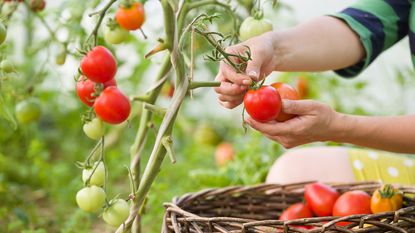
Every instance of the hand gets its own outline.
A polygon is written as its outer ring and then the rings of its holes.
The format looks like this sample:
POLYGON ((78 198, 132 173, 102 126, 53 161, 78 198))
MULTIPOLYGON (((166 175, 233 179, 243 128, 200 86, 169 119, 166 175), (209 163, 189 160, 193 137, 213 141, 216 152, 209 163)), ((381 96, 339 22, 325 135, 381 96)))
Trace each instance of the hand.
POLYGON ((336 125, 338 125, 340 121, 339 114, 333 110, 330 106, 311 100, 299 100, 295 101, 289 100, 283 100, 283 107, 282 111, 286 113, 298 115, 296 117, 285 122, 281 122, 273 121, 265 123, 261 123, 249 118, 246 121, 251 127, 257 130, 270 139, 279 143, 286 148, 291 148, 300 145, 312 142, 332 140, 338 132, 336 125))
MULTIPOLYGON (((270 32, 246 41, 240 44, 229 47, 226 50, 227 53, 236 54, 244 54, 248 47, 250 48, 252 61, 248 61, 246 72, 243 74, 236 72, 233 67, 227 64, 223 60, 220 64, 220 69, 218 74, 216 80, 221 82, 221 86, 214 88, 218 95, 219 103, 223 106, 230 109, 234 108, 242 103, 245 92, 252 83, 252 79, 255 81, 260 81, 274 71, 277 65, 278 57, 275 51, 274 40, 274 32, 270 32)), ((235 60, 232 62, 239 62, 235 60)))

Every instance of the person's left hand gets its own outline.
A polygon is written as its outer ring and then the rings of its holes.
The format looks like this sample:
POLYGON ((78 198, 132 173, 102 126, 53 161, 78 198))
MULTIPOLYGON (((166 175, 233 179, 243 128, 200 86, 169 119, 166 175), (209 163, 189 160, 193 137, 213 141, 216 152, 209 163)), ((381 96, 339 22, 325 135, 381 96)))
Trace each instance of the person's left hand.
POLYGON ((312 100, 283 100, 283 106, 282 111, 286 113, 298 115, 296 117, 285 122, 272 121, 264 123, 258 122, 251 118, 246 119, 246 122, 253 128, 257 130, 270 139, 279 143, 286 148, 291 148, 300 145, 312 142, 321 141, 335 140, 336 135, 339 131, 335 125, 341 125, 341 120, 340 115, 329 106, 312 100))

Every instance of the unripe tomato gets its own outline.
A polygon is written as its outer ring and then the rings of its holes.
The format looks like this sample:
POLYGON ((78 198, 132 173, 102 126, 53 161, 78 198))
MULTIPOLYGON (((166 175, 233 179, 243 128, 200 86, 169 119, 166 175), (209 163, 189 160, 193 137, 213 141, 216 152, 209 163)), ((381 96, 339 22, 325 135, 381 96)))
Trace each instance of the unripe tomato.
POLYGON ((56 53, 55 62, 57 65, 62 65, 64 64, 66 60, 67 54, 66 48, 63 46, 61 46, 60 50, 59 48, 59 52, 57 55, 56 53))
POLYGON ((213 127, 206 123, 201 123, 203 124, 198 125, 195 130, 194 135, 195 142, 198 144, 204 145, 211 146, 215 145, 220 142, 220 137, 216 131, 213 127))
POLYGON ((119 226, 126 221, 129 215, 130 209, 130 207, 126 201, 122 199, 117 199, 113 201, 112 202, 108 208, 104 211, 103 216, 104 221, 108 224, 114 227, 118 227, 119 226))
POLYGON ((110 51, 106 48, 102 46, 97 46, 94 48, 85 55, 81 61, 81 69, 84 75, 89 79, 94 82, 99 83, 104 83, 114 78, 117 70, 117 63, 114 57, 110 51))
POLYGON ((310 209, 315 215, 320 217, 327 216, 331 216, 333 209, 333 207, 340 195, 335 189, 327 185, 320 183, 313 183, 305 186, 304 195, 307 204, 310 209))
POLYGON ((104 135, 105 131, 104 125, 102 121, 102 120, 97 117, 97 118, 92 119, 90 122, 88 122, 83 125, 83 130, 86 135, 90 138, 94 140, 98 140, 99 139, 104 135))
POLYGON ((227 142, 223 142, 217 146, 215 153, 215 160, 217 165, 221 167, 225 166, 228 162, 234 159, 234 155, 235 153, 232 144, 227 142))
POLYGON ((45 8, 46 4, 45 0, 30 0, 29 4, 30 8, 33 12, 37 12, 41 11, 45 8))
POLYGON ((106 88, 95 101, 94 107, 96 115, 104 121, 110 124, 118 124, 123 122, 127 119, 129 115, 131 110, 131 106, 128 98, 116 87, 112 86, 106 88))
POLYGON ((392 211, 396 211, 402 208, 403 200, 403 196, 401 192, 397 189, 396 189, 391 185, 387 184, 376 190, 373 194, 371 198, 371 209, 372 213, 376 214, 379 213, 392 211))
MULTIPOLYGON (((76 86, 76 90, 77 94, 82 102, 91 107, 92 107, 96 98, 94 95, 96 91, 95 89, 96 83, 95 83, 88 79, 84 79, 82 76, 78 81, 76 86)), ((112 86, 116 86, 116 82, 115 79, 111 79, 103 84, 103 88, 105 89, 107 87, 112 86)))
POLYGON ((104 190, 100 187, 95 186, 91 186, 89 187, 85 187, 77 192, 76 197, 76 201, 80 209, 81 209, 87 212, 97 212, 103 205, 105 201, 106 195, 104 190))
MULTIPOLYGON (((360 214, 371 214, 370 204, 371 200, 370 195, 363 191, 359 190, 354 190, 342 194, 337 200, 333 208, 333 216, 337 216, 341 217, 346 216, 360 214)), ((351 223, 345 222, 340 222, 335 225, 345 226, 351 223)))
POLYGON ((33 99, 29 99, 19 102, 16 106, 16 116, 19 123, 26 124, 39 120, 41 113, 41 108, 40 104, 37 100, 33 99))
POLYGON ((83 169, 82 174, 82 179, 85 184, 89 177, 91 177, 88 184, 98 186, 103 186, 105 182, 105 175, 106 175, 104 163, 102 162, 95 162, 93 166, 93 167, 83 169), (93 170, 94 172, 92 175, 93 170))
POLYGON ((129 6, 120 6, 116 12, 115 18, 117 22, 118 22, 120 26, 127 30, 135 30, 140 28, 144 22, 145 20, 145 16, 144 9, 141 3, 137 2, 133 3, 129 6))
POLYGON ((280 114, 282 105, 280 96, 276 89, 270 86, 263 86, 258 89, 254 90, 252 89, 247 92, 244 97, 244 105, 249 115, 255 120, 261 122, 265 122, 275 120, 278 116, 280 114))
POLYGON ((9 73, 10 73, 14 71, 14 68, 13 63, 8 60, 3 60, 0 64, 0 69, 4 71, 2 72, 9 73))
POLYGON ((123 28, 118 25, 117 25, 113 27, 107 26, 104 29, 104 38, 107 43, 114 44, 119 44, 123 42, 127 39, 129 35, 129 31, 123 28))
POLYGON ((7 30, 5 26, 1 21, 0 24, 0 45, 6 40, 7 34, 7 30))
POLYGON ((273 29, 272 23, 268 20, 263 18, 261 19, 256 19, 253 17, 247 17, 242 23, 239 30, 240 38, 243 41, 247 40, 254 37, 264 34, 265 32, 272 31, 273 29))
MULTIPOLYGON (((281 97, 281 99, 295 100, 299 100, 300 99, 298 94, 296 90, 292 87, 290 85, 279 82, 277 82, 270 85, 275 88, 279 93, 281 97)), ((275 119, 280 122, 286 121, 295 117, 295 115, 284 113, 282 110, 281 112, 277 118, 275 119)))

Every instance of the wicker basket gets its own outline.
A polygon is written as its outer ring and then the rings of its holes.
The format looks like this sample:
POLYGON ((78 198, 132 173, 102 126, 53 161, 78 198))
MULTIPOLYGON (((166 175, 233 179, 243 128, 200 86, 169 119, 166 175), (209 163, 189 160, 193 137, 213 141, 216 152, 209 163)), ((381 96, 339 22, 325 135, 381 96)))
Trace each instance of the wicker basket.
MULTIPOLYGON (((358 232, 415 232, 415 187, 399 187, 404 193, 404 208, 398 211, 379 214, 365 215, 355 215, 341 218, 335 217, 320 217, 287 221, 281 221, 277 220, 282 211, 290 205, 302 201, 304 182, 295 184, 285 185, 268 184, 249 187, 233 187, 218 189, 210 189, 195 193, 188 194, 178 198, 174 198, 173 203, 167 203, 162 232, 169 233, 193 232, 198 233, 235 233, 296 232, 345 232, 349 233, 358 232), (346 220, 353 223, 342 227, 335 223, 346 220), (311 229, 297 228, 294 226, 315 226, 311 229)), ((363 183, 341 184, 332 184, 340 193, 352 190, 362 190, 371 193, 381 185, 376 182, 365 182, 363 183)))

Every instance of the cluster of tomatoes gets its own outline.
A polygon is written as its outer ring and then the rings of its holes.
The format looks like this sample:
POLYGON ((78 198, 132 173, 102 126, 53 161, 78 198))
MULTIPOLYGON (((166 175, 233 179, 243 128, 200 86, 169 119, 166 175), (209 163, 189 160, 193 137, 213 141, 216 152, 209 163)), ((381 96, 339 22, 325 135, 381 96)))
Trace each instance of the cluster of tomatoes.
MULTIPOLYGON (((29 2, 29 6, 32 11, 34 12, 38 12, 43 10, 46 6, 46 1, 44 0, 30 0, 29 2)), ((22 0, 4 0, 4 2, 17 2, 19 3, 24 1, 22 0)))
MULTIPOLYGON (((360 190, 349 191, 342 194, 332 187, 321 183, 313 183, 305 186, 304 195, 305 203, 297 203, 290 206, 280 215, 280 220, 290 220, 315 217, 333 216, 342 217, 360 214, 368 214, 395 211, 402 208, 403 201, 403 197, 401 192, 390 185, 385 185, 375 191, 372 196, 365 192, 360 190)), ((311 229, 311 226, 294 226, 297 228, 311 229)), ((344 226, 351 223, 346 222, 341 222, 336 225, 344 226)))
POLYGON ((251 117, 255 120, 261 122, 266 122, 270 121, 275 120, 282 122, 290 119, 296 116, 295 115, 284 113, 282 110, 282 99, 296 100, 300 99, 298 92, 292 87, 290 85, 279 82, 275 82, 269 86, 262 86, 258 88, 252 88, 245 94, 244 99, 244 105, 246 110, 251 117))
POLYGON ((102 215, 105 222, 110 225, 116 227, 120 226, 129 216, 130 206, 126 200, 118 198, 116 198, 106 203, 106 194, 103 188, 102 188, 105 184, 106 170, 103 162, 95 162, 93 166, 85 166, 82 173, 82 179, 84 183, 89 185, 78 191, 76 195, 76 201, 79 207, 83 210, 87 212, 94 213, 101 209, 105 205, 104 210, 102 215))

